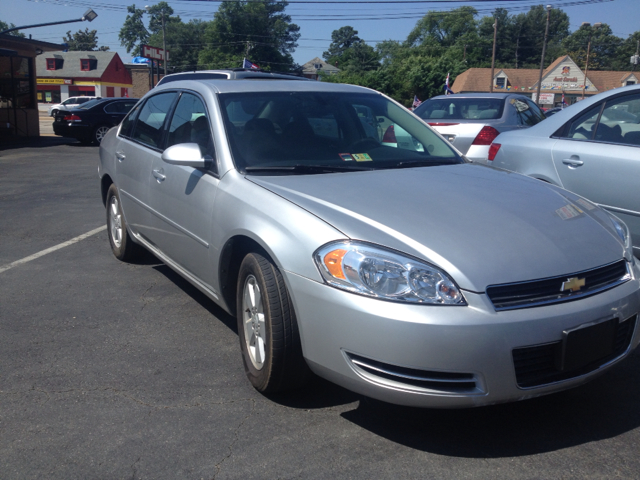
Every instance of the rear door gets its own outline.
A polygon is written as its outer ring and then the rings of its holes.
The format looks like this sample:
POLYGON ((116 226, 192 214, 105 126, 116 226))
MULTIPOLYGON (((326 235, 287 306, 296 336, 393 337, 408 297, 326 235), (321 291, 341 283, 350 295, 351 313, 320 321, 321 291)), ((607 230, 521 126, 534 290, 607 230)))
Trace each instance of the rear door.
POLYGON ((640 93, 612 97, 605 102, 598 103, 566 125, 552 152, 554 163, 563 187, 575 192, 621 215, 633 231, 635 245, 640 244, 640 137, 640 93))

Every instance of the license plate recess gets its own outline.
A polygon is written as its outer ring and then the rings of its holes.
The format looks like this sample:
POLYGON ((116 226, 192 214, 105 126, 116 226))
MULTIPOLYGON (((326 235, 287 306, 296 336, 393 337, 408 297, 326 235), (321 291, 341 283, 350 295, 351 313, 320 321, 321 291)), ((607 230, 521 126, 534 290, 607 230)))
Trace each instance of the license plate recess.
POLYGON ((613 319, 595 324, 589 324, 570 330, 564 331, 561 351, 557 363, 558 370, 565 371, 569 371, 579 369, 597 361, 605 358, 613 353, 615 345, 616 332, 618 325, 618 319, 613 319))

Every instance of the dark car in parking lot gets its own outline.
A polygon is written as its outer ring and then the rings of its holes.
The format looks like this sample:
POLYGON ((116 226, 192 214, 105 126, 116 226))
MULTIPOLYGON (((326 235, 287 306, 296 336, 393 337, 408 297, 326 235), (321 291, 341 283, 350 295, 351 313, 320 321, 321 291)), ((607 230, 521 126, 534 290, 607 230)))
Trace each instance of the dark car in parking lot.
POLYGON ((53 126, 54 133, 59 136, 75 138, 84 143, 91 143, 100 144, 103 138, 110 128, 119 124, 126 115, 139 100, 135 98, 106 98, 89 101, 76 108, 56 114, 53 126))

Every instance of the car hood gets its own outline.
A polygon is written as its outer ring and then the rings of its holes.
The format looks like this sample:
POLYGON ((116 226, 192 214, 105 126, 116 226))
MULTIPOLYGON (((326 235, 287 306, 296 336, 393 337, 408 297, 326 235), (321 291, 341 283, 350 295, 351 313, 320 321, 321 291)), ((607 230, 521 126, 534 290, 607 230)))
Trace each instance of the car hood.
POLYGON ((431 262, 447 271, 462 289, 481 292, 489 285, 524 281, 578 272, 620 260, 624 250, 605 212, 570 192, 521 175, 478 165, 458 165, 313 175, 246 177, 251 181, 294 203, 330 224, 350 238, 378 244, 431 262))

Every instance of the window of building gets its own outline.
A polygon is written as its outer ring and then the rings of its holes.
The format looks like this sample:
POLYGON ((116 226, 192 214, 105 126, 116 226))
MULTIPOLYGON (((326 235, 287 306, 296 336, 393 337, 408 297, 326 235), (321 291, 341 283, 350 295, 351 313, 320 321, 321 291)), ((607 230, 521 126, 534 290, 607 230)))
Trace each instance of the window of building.
POLYGON ((506 78, 504 77, 500 77, 496 78, 496 86, 499 88, 505 88, 506 84, 506 78))
POLYGON ((626 84, 627 86, 631 85, 635 85, 637 83, 633 80, 628 80, 627 82, 626 80, 626 84))
POLYGON ((314 68, 317 69, 322 69, 322 64, 314 64, 314 68))
POLYGON ((81 59, 81 71, 89 71, 91 68, 91 63, 89 59, 81 59))
POLYGON ((46 59, 47 67, 46 65, 47 70, 56 70, 56 59, 54 58, 48 58, 46 59))

